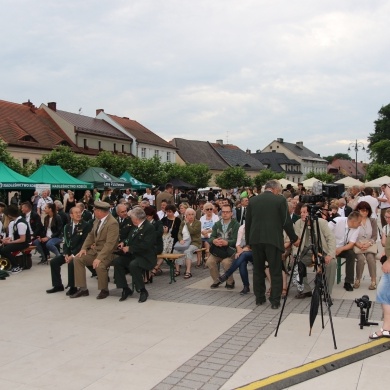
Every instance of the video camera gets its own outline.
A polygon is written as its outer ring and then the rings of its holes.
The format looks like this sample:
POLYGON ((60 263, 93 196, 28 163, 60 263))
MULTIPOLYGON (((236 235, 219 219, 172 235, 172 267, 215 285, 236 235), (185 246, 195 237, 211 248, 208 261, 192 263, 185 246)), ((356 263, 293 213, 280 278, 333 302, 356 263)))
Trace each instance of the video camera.
POLYGON ((365 295, 364 295, 360 298, 355 299, 355 302, 359 308, 364 309, 370 309, 371 307, 371 302, 369 296, 365 295))
POLYGON ((334 183, 324 184, 318 181, 313 184, 312 191, 312 195, 300 195, 299 200, 300 202, 310 204, 316 204, 319 202, 324 202, 330 198, 340 198, 345 191, 345 184, 340 184, 334 183))

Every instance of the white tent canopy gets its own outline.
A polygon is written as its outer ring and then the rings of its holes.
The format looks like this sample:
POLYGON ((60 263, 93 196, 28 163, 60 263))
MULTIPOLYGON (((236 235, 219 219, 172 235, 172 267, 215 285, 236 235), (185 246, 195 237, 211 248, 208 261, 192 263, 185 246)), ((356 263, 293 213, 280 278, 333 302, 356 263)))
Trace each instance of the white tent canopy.
POLYGON ((354 178, 347 176, 349 177, 345 177, 335 182, 335 183, 340 184, 344 184, 346 188, 349 188, 355 185, 356 185, 360 186, 364 184, 360 181, 354 178))
POLYGON ((304 188, 309 189, 311 189, 312 188, 314 183, 316 182, 320 182, 322 181, 316 178, 312 177, 312 178, 307 179, 302 182, 304 187, 304 188))
POLYGON ((390 184, 390 177, 388 176, 385 176, 378 178, 368 182, 367 182, 363 184, 367 187, 381 187, 381 185, 386 184, 390 184))
POLYGON ((281 184, 283 188, 286 188, 288 184, 290 184, 294 187, 297 188, 297 183, 295 183, 286 179, 282 178, 283 179, 278 179, 279 183, 281 184))

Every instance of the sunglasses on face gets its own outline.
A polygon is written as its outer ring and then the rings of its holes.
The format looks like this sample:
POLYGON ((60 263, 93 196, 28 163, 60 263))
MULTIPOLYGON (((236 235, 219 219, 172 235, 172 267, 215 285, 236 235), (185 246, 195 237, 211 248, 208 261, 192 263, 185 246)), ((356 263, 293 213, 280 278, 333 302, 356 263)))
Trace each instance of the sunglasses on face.
POLYGON ((210 208, 206 208, 203 210, 207 211, 211 211, 214 209, 210 208))

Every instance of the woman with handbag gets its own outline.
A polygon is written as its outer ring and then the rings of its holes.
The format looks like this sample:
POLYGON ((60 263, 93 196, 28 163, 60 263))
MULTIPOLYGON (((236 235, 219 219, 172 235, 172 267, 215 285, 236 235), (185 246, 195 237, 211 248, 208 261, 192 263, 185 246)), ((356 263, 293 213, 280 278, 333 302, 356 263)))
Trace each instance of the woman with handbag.
POLYGON ((44 223, 44 237, 38 237, 33 241, 33 245, 36 246, 36 250, 38 251, 42 258, 38 264, 47 264, 48 257, 52 251, 56 257, 60 255, 59 251, 57 247, 62 241, 63 231, 63 225, 61 217, 57 214, 56 205, 53 203, 47 203, 44 210, 45 214, 44 223))
POLYGON ((183 253, 185 256, 177 260, 175 264, 176 268, 175 275, 176 276, 180 275, 180 266, 185 264, 186 270, 184 275, 184 279, 188 279, 192 277, 191 270, 193 254, 195 250, 201 248, 201 225, 200 221, 196 220, 195 217, 196 213, 194 209, 188 207, 185 212, 184 219, 181 223, 178 234, 179 242, 178 240, 174 247, 173 253, 183 253))
POLYGON ((370 204, 367 202, 363 201, 357 204, 356 210, 362 217, 361 225, 360 226, 358 239, 354 247, 354 251, 356 255, 357 262, 356 263, 356 279, 353 287, 356 289, 359 288, 365 264, 365 261, 367 261, 369 272, 371 279, 371 283, 369 287, 370 290, 375 290, 377 286, 376 283, 376 264, 377 244, 376 244, 378 228, 376 219, 370 218, 372 214, 372 210, 370 204))

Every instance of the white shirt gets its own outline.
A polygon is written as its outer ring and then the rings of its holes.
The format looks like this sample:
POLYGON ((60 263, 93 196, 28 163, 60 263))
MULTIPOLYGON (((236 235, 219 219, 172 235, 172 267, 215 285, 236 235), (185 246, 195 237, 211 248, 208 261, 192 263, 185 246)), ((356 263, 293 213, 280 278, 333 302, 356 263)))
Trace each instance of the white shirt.
POLYGON ((358 203, 364 201, 370 204, 372 211, 371 219, 372 218, 377 218, 377 209, 379 205, 379 204, 378 200, 370 195, 366 195, 368 196, 363 196, 359 198, 358 203))
POLYGON ((40 209, 43 213, 45 206, 46 208, 46 204, 50 204, 54 202, 53 201, 50 197, 44 198, 41 197, 39 200, 37 205, 37 209, 40 209))
POLYGON ((34 234, 33 233, 30 223, 31 214, 31 210, 30 212, 26 214, 25 219, 28 225, 30 232, 30 234, 34 234))
POLYGON ((336 242, 336 249, 344 246, 351 242, 356 243, 358 239, 359 232, 359 228, 353 229, 348 227, 348 217, 336 217, 333 221, 327 222, 330 229, 334 234, 336 242))
POLYGON ((379 205, 380 209, 385 209, 390 207, 390 203, 387 201, 387 197, 386 197, 384 192, 380 192, 382 193, 379 196, 379 198, 386 199, 386 202, 379 202, 379 205))
POLYGON ((345 206, 343 207, 338 209, 338 213, 340 216, 341 217, 345 217, 345 206))
POLYGON ((143 196, 143 199, 147 199, 149 202, 151 206, 153 206, 155 202, 155 195, 145 193, 143 196))
MULTIPOLYGON (((212 229, 213 225, 217 222, 219 221, 219 217, 213 213, 210 220, 206 218, 206 215, 204 215, 200 218, 201 226, 201 230, 212 229)), ((205 236, 201 234, 201 237, 204 238, 210 238, 211 234, 211 230, 210 233, 209 233, 205 236)))

